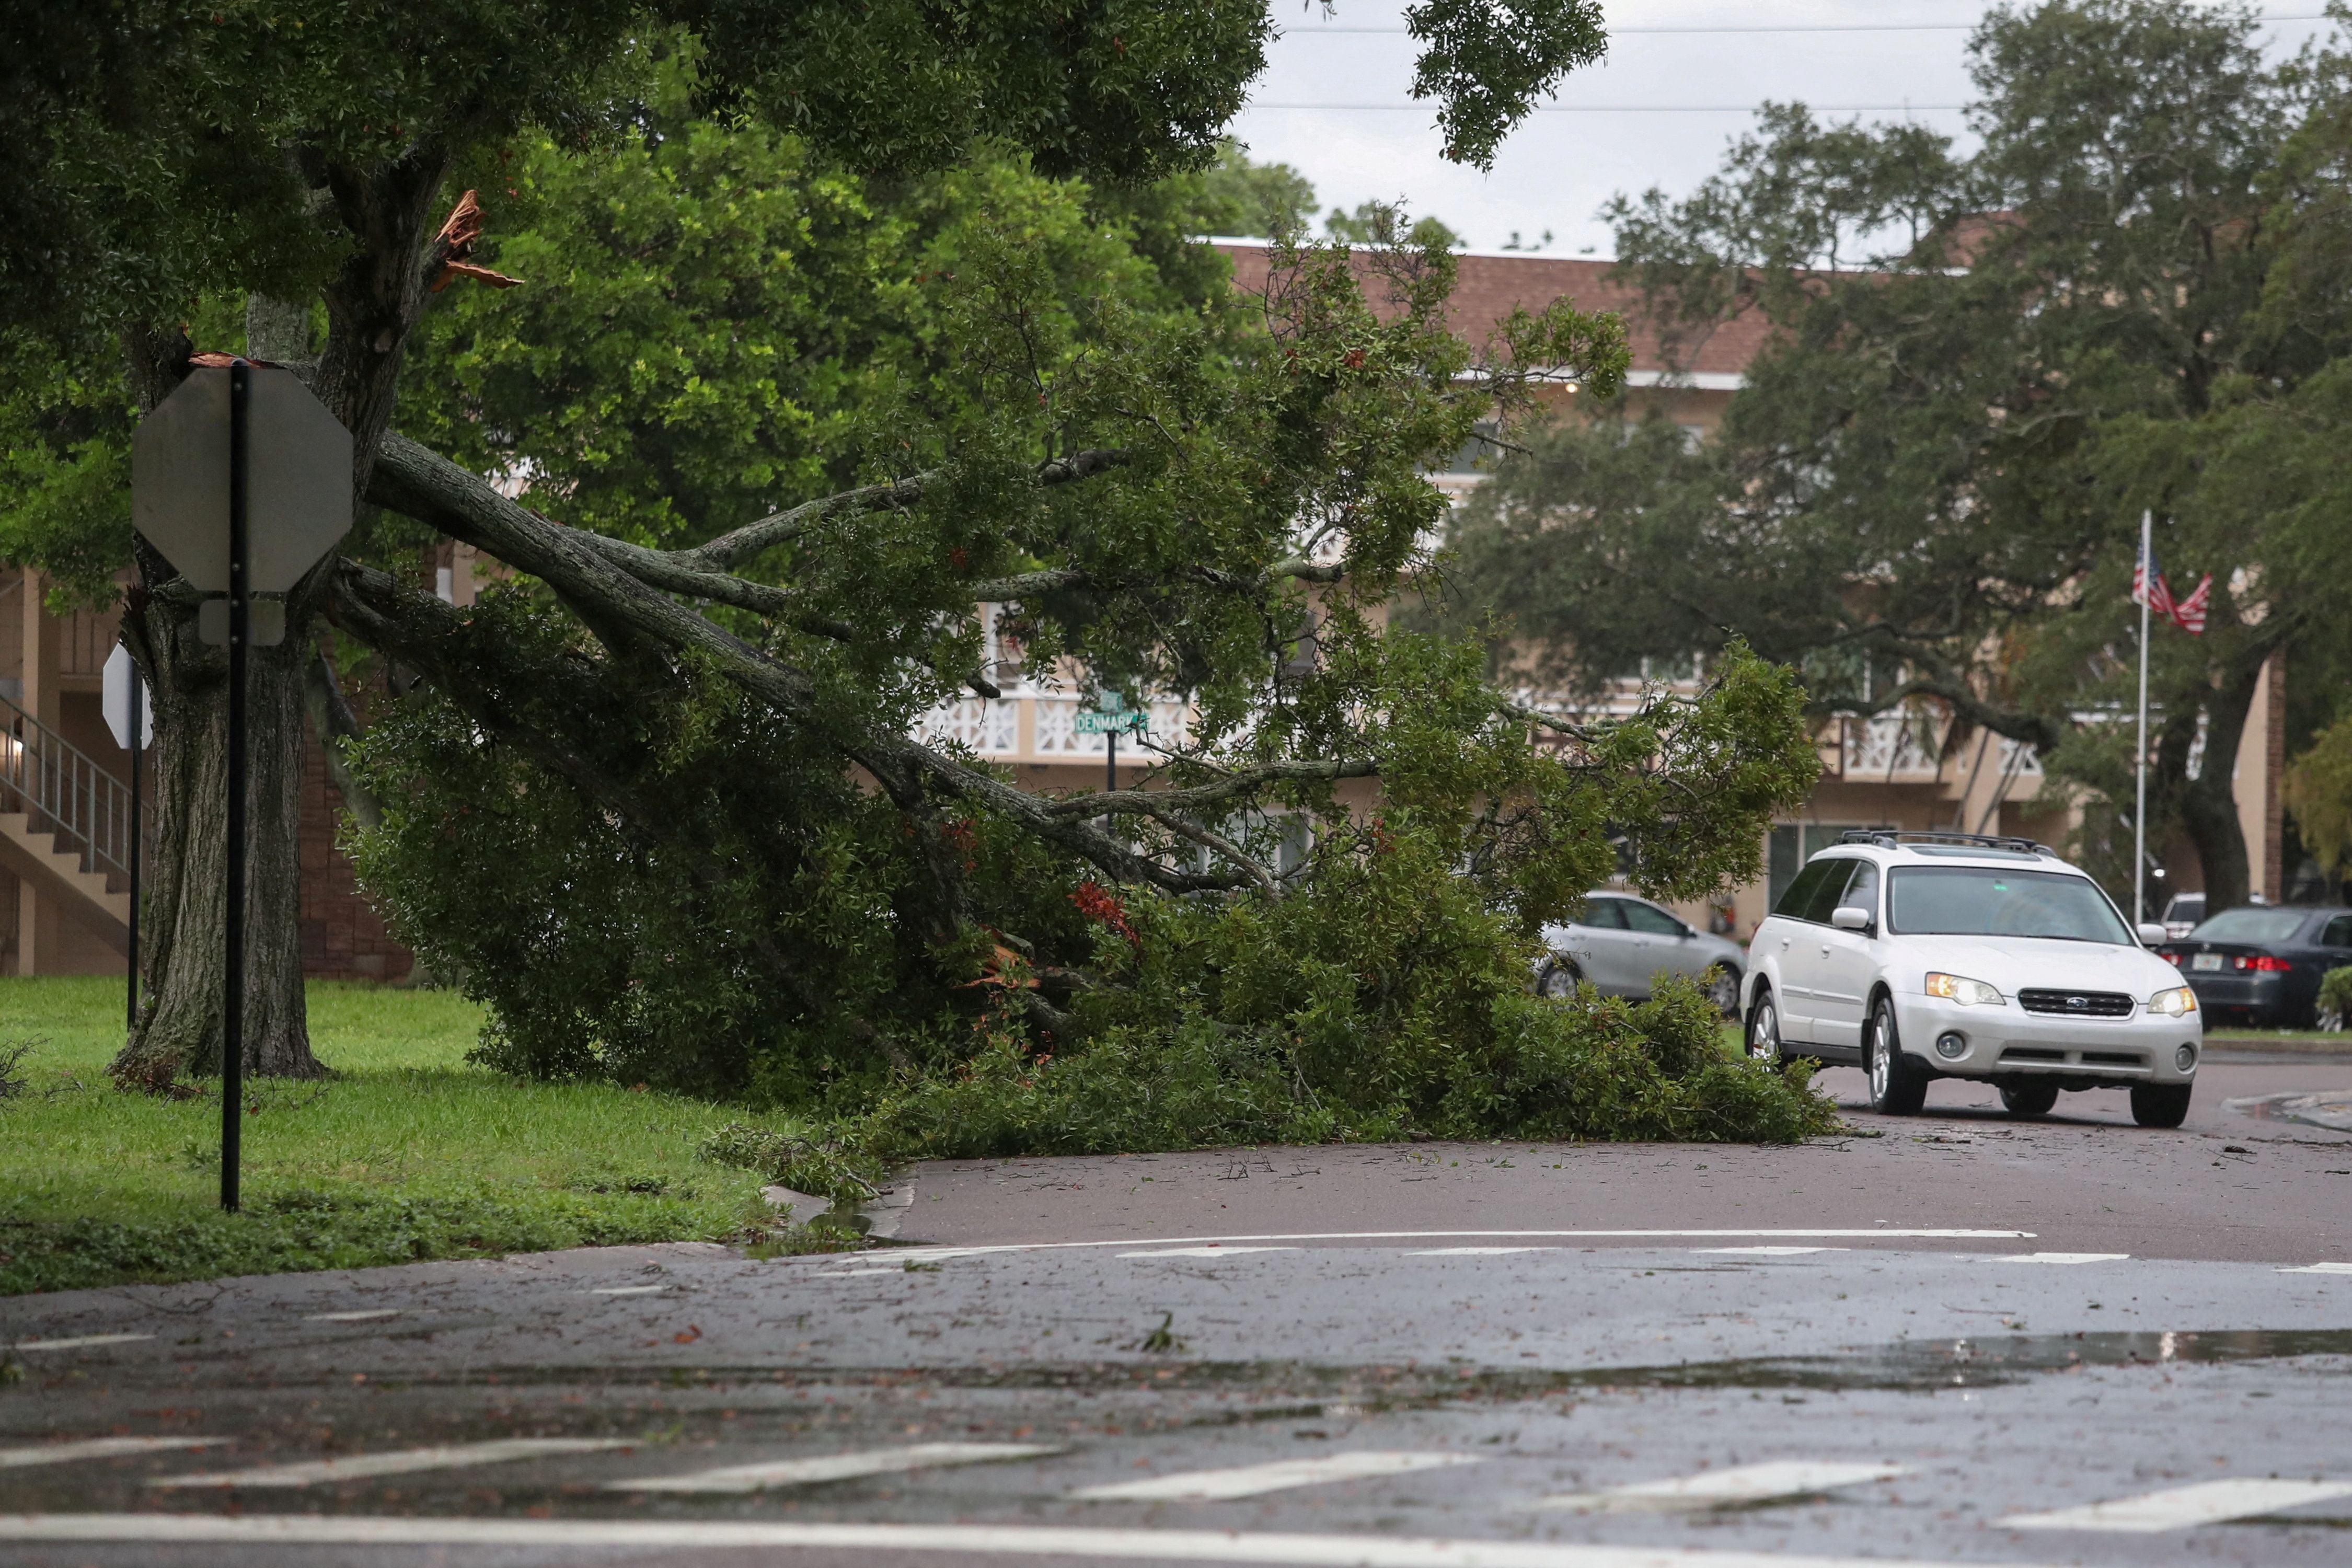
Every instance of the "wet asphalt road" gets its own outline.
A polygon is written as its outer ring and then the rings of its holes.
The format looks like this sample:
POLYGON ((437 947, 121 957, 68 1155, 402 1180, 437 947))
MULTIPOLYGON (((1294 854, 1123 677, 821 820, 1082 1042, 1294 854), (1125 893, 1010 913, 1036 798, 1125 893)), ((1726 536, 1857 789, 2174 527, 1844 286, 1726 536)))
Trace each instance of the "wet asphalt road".
POLYGON ((0 1562, 42 1565, 933 1564, 949 1562, 1391 1563, 1402 1568, 1733 1568, 1860 1559, 2000 1563, 2342 1563, 2352 1560, 2352 1133, 2223 1107, 2224 1100, 2352 1097, 2352 1063, 2214 1064, 2180 1132, 2132 1129, 2116 1101, 2068 1098, 2080 1118, 2011 1123, 1939 1085, 1925 1118, 1853 1123, 1885 1134, 1790 1150, 1438 1146, 929 1165, 883 1220, 910 1249, 758 1262, 713 1247, 638 1248, 0 1300, 0 1331, 25 1376, 0 1391, 0 1562))

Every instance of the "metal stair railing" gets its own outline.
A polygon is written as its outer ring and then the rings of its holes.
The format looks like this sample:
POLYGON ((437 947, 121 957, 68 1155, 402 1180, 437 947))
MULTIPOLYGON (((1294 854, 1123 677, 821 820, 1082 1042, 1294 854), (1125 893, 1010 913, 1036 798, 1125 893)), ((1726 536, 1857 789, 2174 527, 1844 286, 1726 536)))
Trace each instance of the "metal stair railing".
POLYGON ((26 811, 33 830, 55 833, 61 847, 79 853, 83 870, 128 876, 131 837, 137 831, 128 785, 6 697, 0 697, 0 809, 26 811))

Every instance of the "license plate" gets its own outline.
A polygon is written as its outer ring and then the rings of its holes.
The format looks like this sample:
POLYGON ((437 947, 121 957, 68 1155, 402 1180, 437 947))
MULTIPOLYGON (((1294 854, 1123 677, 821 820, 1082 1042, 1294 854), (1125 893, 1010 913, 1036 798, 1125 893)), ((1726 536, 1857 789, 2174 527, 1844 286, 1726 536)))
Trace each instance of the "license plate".
POLYGON ((2211 953, 2201 953, 2192 956, 2192 969, 2199 971, 2216 971, 2221 969, 2224 963, 2222 955, 2211 953))

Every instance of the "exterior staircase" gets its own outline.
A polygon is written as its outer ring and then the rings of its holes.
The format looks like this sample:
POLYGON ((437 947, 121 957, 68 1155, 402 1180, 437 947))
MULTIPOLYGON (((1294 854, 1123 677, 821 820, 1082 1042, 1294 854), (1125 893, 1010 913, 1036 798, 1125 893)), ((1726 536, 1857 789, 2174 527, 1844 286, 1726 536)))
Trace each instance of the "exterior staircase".
POLYGON ((53 898, 118 952, 128 952, 132 904, 127 889, 131 843, 139 827, 131 816, 129 786, 12 701, 0 697, 0 865, 53 898))

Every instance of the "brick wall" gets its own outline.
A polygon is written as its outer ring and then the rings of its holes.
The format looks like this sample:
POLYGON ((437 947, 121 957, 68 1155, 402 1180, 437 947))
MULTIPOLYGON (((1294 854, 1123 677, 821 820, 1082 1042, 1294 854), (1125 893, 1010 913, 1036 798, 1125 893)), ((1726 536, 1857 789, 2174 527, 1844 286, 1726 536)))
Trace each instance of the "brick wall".
POLYGON ((415 963, 413 953, 389 935, 381 918, 357 889, 354 867, 336 844, 342 811, 341 797, 328 780, 318 740, 306 730, 300 837, 301 875, 301 939, 304 973, 310 978, 395 981, 406 978, 415 963))

